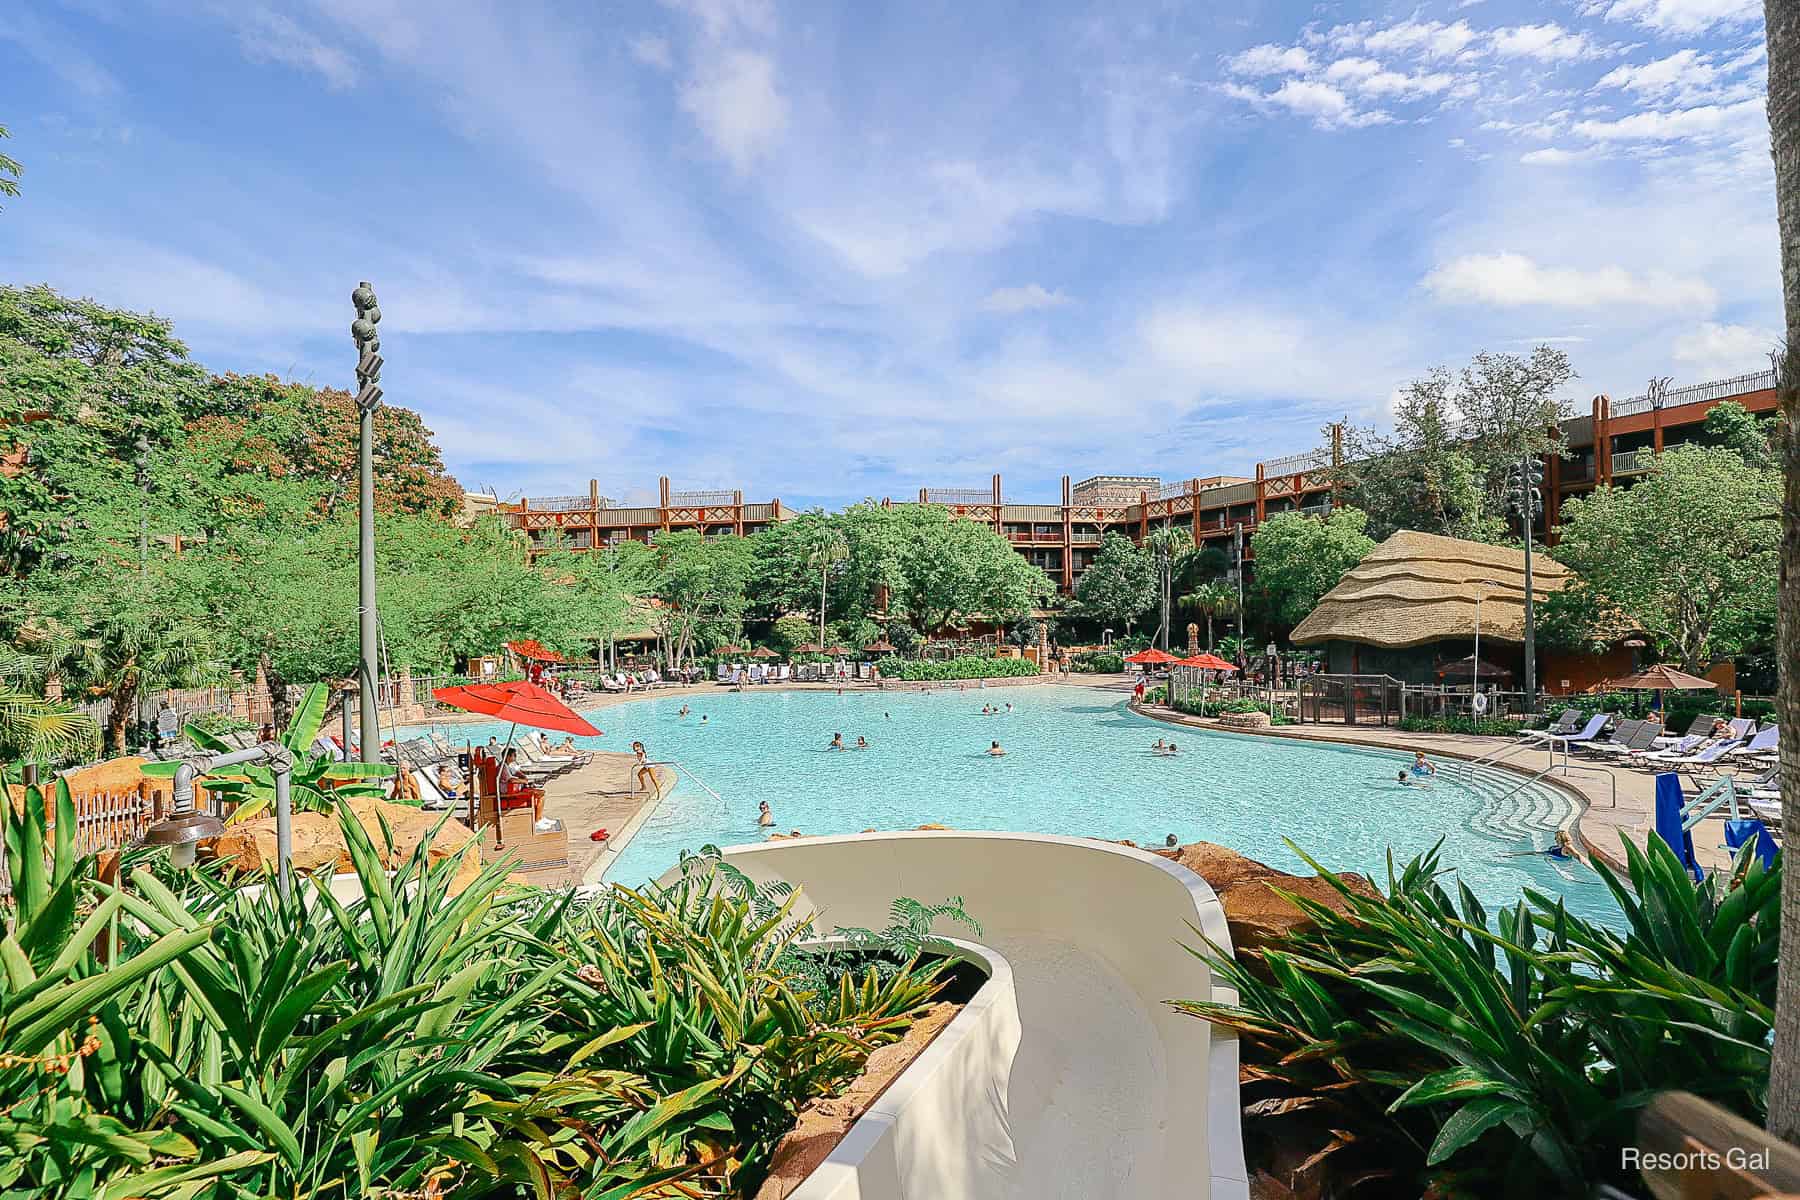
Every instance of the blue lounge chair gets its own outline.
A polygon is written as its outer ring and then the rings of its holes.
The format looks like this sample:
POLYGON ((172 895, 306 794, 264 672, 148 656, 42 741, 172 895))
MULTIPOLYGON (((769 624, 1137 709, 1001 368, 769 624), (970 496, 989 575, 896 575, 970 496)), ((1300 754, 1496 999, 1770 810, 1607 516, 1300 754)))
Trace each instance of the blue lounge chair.
POLYGON ((1675 853, 1692 879, 1697 883, 1703 878, 1703 873, 1697 862, 1691 834, 1683 825, 1683 808, 1685 799, 1679 774, 1668 772, 1656 776, 1655 805, 1655 831, 1675 853))

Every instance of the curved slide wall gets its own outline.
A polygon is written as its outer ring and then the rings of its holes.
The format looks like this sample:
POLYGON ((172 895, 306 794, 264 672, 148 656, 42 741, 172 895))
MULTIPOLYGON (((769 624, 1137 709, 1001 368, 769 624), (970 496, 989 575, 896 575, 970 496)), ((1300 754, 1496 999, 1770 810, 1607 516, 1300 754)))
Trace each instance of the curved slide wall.
POLYGON ((1244 1200, 1248 1194, 1240 1138, 1236 1039, 1161 1003, 1174 998, 1233 998, 1179 943, 1197 944, 1196 927, 1222 946, 1230 945, 1223 910, 1209 887, 1189 870, 1159 857, 1110 843, 1044 835, 925 831, 776 841, 725 850, 727 860, 753 878, 799 884, 825 935, 837 926, 883 928, 892 899, 906 895, 932 904, 958 894, 983 932, 943 929, 995 950, 1010 964, 1014 1004, 995 1003, 951 1025, 858 1123, 826 1163, 795 1192, 793 1200, 1005 1200, 1046 1197, 1244 1200))

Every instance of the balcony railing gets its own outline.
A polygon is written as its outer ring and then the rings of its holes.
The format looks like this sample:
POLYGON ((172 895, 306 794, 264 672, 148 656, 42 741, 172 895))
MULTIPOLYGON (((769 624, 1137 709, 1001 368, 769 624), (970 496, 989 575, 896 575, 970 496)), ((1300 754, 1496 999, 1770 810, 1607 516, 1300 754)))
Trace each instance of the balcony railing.
MULTIPOLYGON (((1660 407, 1667 408, 1688 404, 1703 402, 1775 388, 1775 373, 1772 368, 1722 379, 1667 390, 1662 394, 1660 407)), ((1617 418, 1642 413, 1658 406, 1651 395, 1644 394, 1614 402, 1609 406, 1610 417, 1617 418)))
POLYGON ((1656 454, 1653 449, 1647 448, 1613 453, 1611 460, 1612 475, 1640 474, 1649 471, 1655 464, 1656 454))
POLYGON ((1165 484, 1161 489, 1158 499, 1171 499, 1189 494, 1193 481, 1187 480, 1177 483, 1165 484))
POLYGON ((983 505, 990 505, 994 502, 993 489, 950 488, 934 489, 927 488, 925 492, 926 503, 956 506, 983 505))
POLYGON ((693 491, 670 492, 669 506, 690 507, 708 507, 731 506, 735 501, 735 492, 724 490, 697 490, 693 491))
POLYGON ((1324 449, 1314 450, 1267 461, 1262 464, 1264 476, 1292 474, 1328 467, 1331 462, 1330 452, 1324 449))
POLYGON ((579 495, 557 496, 538 498, 527 498, 526 503, 529 509, 535 511, 578 511, 592 508, 592 498, 586 494, 579 495))

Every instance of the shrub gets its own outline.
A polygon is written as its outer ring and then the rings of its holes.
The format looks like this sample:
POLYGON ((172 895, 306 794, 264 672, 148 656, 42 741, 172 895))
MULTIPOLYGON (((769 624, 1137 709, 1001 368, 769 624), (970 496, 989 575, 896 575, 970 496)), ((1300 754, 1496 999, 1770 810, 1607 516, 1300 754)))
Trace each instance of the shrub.
POLYGON ((911 681, 936 681, 1035 676, 1040 672, 1031 660, 969 655, 947 660, 899 660, 891 670, 884 659, 883 677, 911 681))
POLYGON ((1237 955, 1196 951, 1240 997, 1238 1005, 1176 1001, 1176 1008, 1239 1033, 1251 1163, 1283 1142, 1291 1155, 1308 1127, 1319 1132, 1336 1181, 1369 1195, 1590 1195, 1598 1183, 1631 1183, 1620 1150, 1632 1142, 1637 1113, 1658 1089, 1689 1089, 1759 1124, 1763 1118, 1775 997, 1781 861, 1766 871, 1749 850, 1697 888, 1660 838, 1644 849, 1625 839, 1628 880, 1593 862, 1626 916, 1624 934, 1571 915, 1555 899, 1528 888, 1518 904, 1489 915, 1465 884, 1447 892, 1435 848, 1396 873, 1390 858, 1387 894, 1368 897, 1306 859, 1338 891, 1346 912, 1290 897, 1312 922, 1237 955))
POLYGON ((1121 653, 1109 651, 1092 651, 1073 656, 1071 660, 1071 671, 1083 673, 1122 673, 1126 666, 1121 653))
POLYGON ((1412 732, 1429 732, 1484 736, 1514 736, 1522 726, 1518 723, 1504 718, 1485 717, 1448 716, 1444 717, 1406 717, 1397 724, 1400 730, 1412 732))
POLYGON ((1187 698, 1175 701, 1171 706, 1181 712, 1204 717, 1261 712, 1269 714, 1271 725, 1286 725, 1294 722, 1277 706, 1272 710, 1267 702, 1244 697, 1208 695, 1203 707, 1198 693, 1191 693, 1187 698))
POLYGON ((94 858, 75 854, 73 802, 57 784, 54 851, 46 856, 45 796, 33 791, 23 813, 0 803, 0 831, 13 889, 0 903, 0 1139, 0 1193, 10 1197, 350 1197, 455 1194, 636 1196, 752 1194, 801 1104, 841 1088, 876 1048, 901 1036, 936 990, 942 964, 911 957, 877 970, 856 958, 829 964, 817 987, 794 967, 793 945, 811 926, 790 916, 794 896, 754 888, 713 854, 685 860, 676 883, 585 898, 508 886, 506 861, 490 864, 453 897, 459 858, 430 861, 427 837, 391 877, 363 825, 340 806, 338 819, 364 895, 346 906, 303 878, 292 896, 226 887, 213 871, 174 871, 163 854, 126 851, 118 889, 100 880, 94 858))

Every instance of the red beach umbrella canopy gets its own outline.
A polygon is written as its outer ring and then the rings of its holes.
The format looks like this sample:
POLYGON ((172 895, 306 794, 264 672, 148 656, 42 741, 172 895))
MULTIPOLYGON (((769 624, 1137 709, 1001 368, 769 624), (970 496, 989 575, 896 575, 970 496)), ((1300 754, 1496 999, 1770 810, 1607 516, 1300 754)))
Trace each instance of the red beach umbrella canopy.
POLYGON ((563 656, 559 653, 548 649, 535 639, 506 642, 507 648, 524 658, 547 662, 563 662, 563 656))
POLYGON ((751 650, 748 656, 753 658, 764 659, 776 658, 780 655, 766 647, 759 646, 751 650))
POLYGON ((1215 655, 1208 653, 1204 653, 1176 660, 1172 665, 1212 670, 1234 671, 1238 669, 1232 664, 1215 655))
POLYGON ((1171 663, 1177 660, 1175 656, 1159 649, 1152 647, 1125 657, 1123 662, 1141 665, 1159 665, 1171 663))
POLYGON ((472 712, 531 727, 584 736, 601 736, 602 732, 542 687, 527 681, 513 681, 495 684, 480 683, 435 689, 432 696, 441 703, 472 712))

